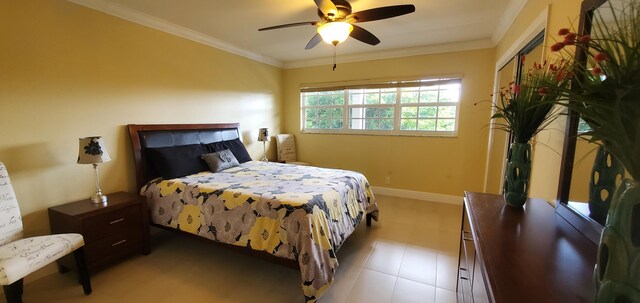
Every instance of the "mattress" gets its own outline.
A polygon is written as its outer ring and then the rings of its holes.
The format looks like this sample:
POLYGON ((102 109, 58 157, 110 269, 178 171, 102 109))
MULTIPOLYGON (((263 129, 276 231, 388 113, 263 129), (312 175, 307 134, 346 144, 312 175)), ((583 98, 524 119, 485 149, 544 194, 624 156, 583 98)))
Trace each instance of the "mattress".
POLYGON ((307 302, 315 302, 331 283, 338 264, 335 253, 368 213, 377 221, 378 210, 373 193, 365 176, 352 171, 256 161, 251 161, 218 173, 204 172, 180 178, 167 180, 158 179, 150 182, 140 190, 147 197, 152 220, 156 224, 177 229, 216 241, 266 252, 278 257, 297 261, 301 270, 303 292, 307 302))

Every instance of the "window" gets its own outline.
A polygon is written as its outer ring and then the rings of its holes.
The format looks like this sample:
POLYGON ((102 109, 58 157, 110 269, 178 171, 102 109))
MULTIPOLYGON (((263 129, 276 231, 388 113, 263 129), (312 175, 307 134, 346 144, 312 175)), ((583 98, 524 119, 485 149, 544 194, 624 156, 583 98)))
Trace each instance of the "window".
POLYGON ((404 82, 395 82, 357 86, 350 86, 326 88, 301 88, 301 120, 302 130, 306 132, 351 133, 380 134, 452 136, 456 134, 459 108, 461 83, 461 79, 439 79, 404 82))

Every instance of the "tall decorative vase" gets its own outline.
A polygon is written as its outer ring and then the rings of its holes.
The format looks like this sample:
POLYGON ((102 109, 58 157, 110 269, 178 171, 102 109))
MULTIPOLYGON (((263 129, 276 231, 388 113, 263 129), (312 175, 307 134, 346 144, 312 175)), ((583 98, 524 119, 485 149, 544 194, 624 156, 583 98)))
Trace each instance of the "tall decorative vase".
POLYGON ((594 272, 594 279, 596 283, 596 303, 640 303, 640 181, 625 179, 614 194, 604 230, 602 234, 598 251, 597 262, 594 272))
POLYGON ((531 167, 531 145, 528 143, 513 143, 510 145, 505 174, 505 180, 503 192, 505 202, 509 205, 516 207, 522 207, 525 203, 528 196, 531 167))
POLYGON ((597 150, 596 156, 593 165, 589 187, 589 199, 588 204, 590 212, 589 216, 598 222, 604 225, 612 198, 617 186, 616 181, 619 176, 621 180, 625 172, 623 164, 606 150, 604 146, 600 145, 597 150))

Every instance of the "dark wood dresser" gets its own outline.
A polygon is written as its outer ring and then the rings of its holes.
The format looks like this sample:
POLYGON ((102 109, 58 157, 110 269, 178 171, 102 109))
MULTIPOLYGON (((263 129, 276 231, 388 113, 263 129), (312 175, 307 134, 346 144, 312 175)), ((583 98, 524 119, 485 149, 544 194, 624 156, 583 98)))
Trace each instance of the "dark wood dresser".
POLYGON ((553 207, 541 199, 529 199, 523 208, 516 208, 506 205, 502 196, 482 193, 465 192, 457 290, 459 302, 533 303, 554 302, 592 302, 594 297, 593 271, 598 247, 562 218, 556 214, 553 207))
MULTIPOLYGON (((148 214, 145 198, 138 195, 124 192, 108 194, 108 202, 104 204, 94 204, 88 199, 69 203, 49 208, 50 225, 52 233, 79 233, 83 235, 85 243, 85 253, 88 267, 91 272, 100 267, 114 260, 135 252, 146 254, 150 253, 148 214)), ((60 271, 64 272, 68 268, 75 266, 72 258, 60 258, 58 263, 60 271)))

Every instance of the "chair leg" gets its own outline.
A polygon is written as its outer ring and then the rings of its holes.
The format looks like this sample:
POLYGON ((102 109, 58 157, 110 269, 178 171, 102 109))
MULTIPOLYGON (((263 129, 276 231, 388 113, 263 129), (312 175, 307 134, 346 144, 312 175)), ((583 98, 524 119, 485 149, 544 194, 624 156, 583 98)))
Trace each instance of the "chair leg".
POLYGON ((79 277, 79 282, 82 284, 84 292, 87 295, 91 294, 92 290, 90 279, 85 257, 84 248, 85 247, 81 247, 74 251, 74 256, 79 277))
POLYGON ((3 288, 7 302, 8 303, 21 303, 22 301, 23 285, 23 279, 21 279, 9 285, 4 285, 3 288))

